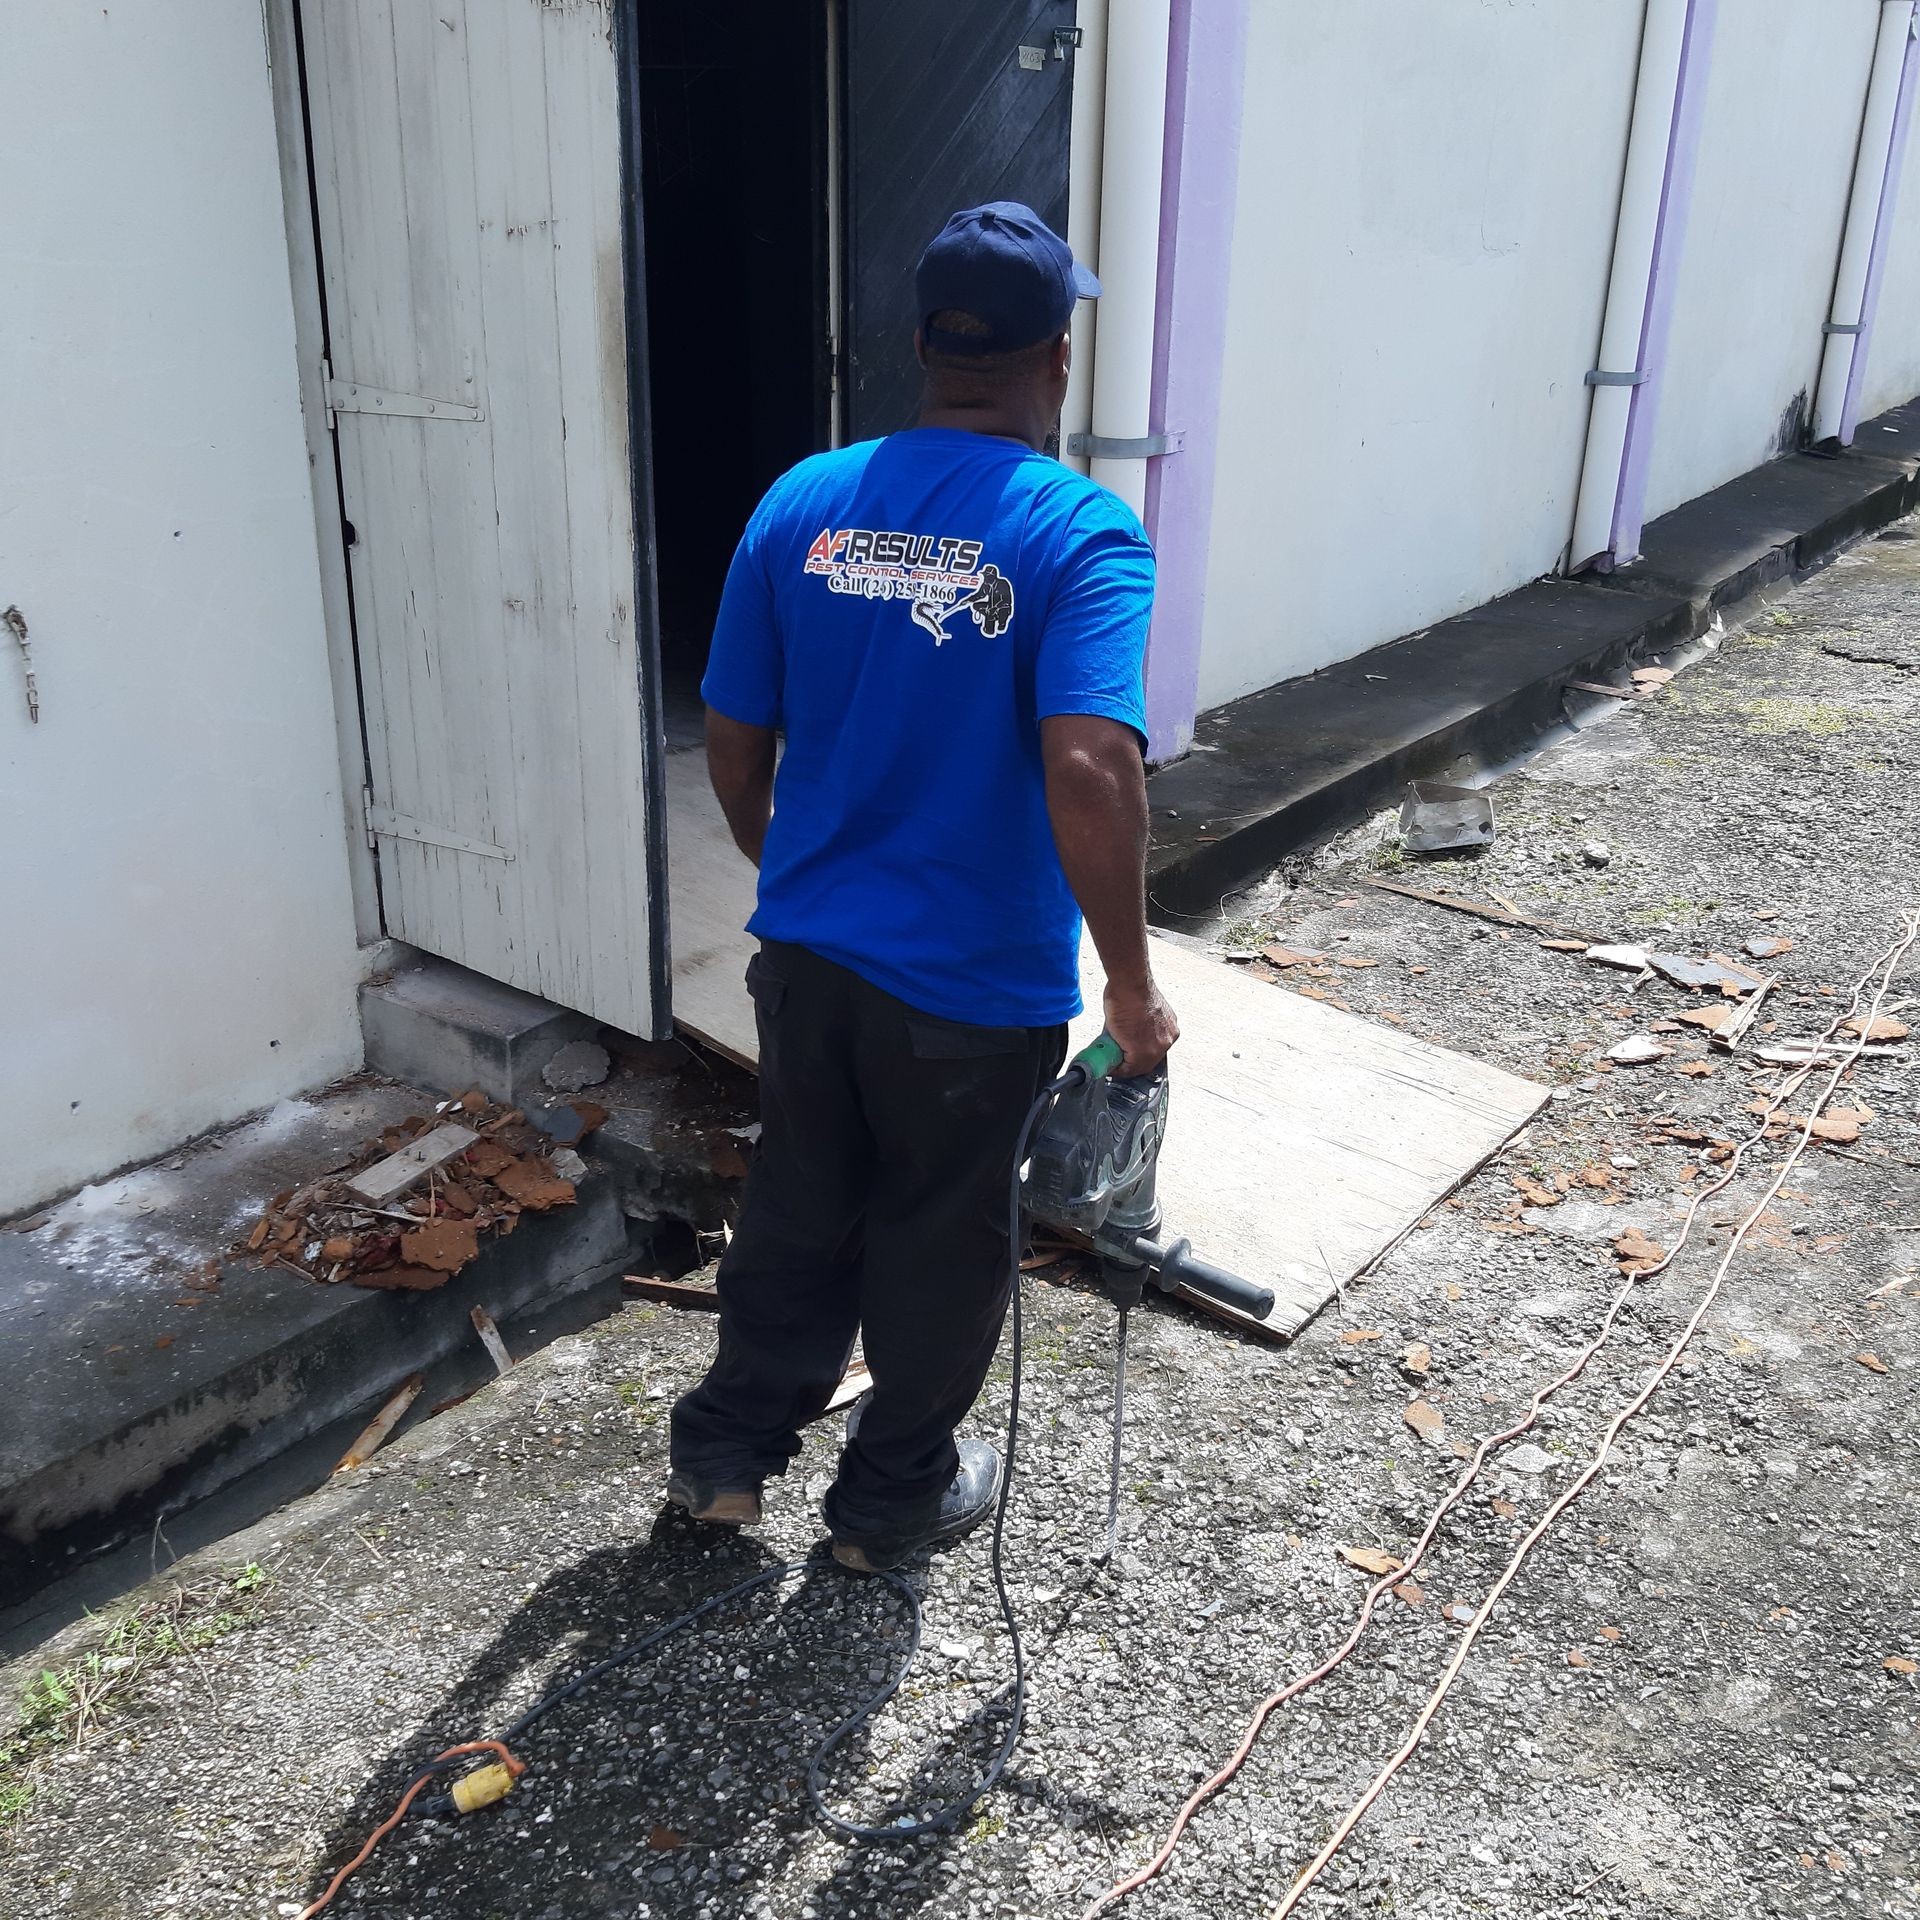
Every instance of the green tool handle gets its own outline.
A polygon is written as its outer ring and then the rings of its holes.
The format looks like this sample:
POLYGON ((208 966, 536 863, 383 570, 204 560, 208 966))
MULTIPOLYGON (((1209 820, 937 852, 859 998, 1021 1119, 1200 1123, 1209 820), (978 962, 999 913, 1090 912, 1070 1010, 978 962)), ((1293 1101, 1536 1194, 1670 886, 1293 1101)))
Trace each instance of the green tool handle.
POLYGON ((1124 1053, 1120 1043, 1109 1033, 1103 1029, 1096 1039, 1074 1056, 1071 1065, 1083 1070, 1090 1081, 1114 1075, 1123 1062, 1124 1053))

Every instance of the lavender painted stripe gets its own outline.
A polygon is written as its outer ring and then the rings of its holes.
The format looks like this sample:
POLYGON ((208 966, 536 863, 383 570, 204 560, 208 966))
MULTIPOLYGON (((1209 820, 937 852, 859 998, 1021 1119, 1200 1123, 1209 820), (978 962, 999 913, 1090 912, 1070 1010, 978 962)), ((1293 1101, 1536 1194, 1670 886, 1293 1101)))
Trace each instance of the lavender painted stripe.
POLYGON ((1887 162, 1860 313, 1860 331, 1855 339, 1838 435, 1843 446, 1852 444, 1859 423, 1862 388, 1869 359, 1878 299, 1895 218, 1920 71, 1920 39, 1908 36, 1887 162))
POLYGON ((1677 78, 1667 164, 1649 279, 1638 366, 1647 378, 1632 393, 1610 544, 1612 565, 1625 565, 1638 558, 1666 358, 1674 308, 1677 268, 1683 250, 1704 117, 1706 85, 1720 0, 1691 0, 1677 78))
POLYGON ((1147 484, 1147 525, 1159 555, 1159 583, 1145 672, 1151 760, 1173 759, 1190 745, 1196 708, 1213 498, 1241 128, 1250 0, 1173 0, 1159 251, 1151 414, 1153 428, 1184 433, 1183 451, 1151 463, 1147 484))

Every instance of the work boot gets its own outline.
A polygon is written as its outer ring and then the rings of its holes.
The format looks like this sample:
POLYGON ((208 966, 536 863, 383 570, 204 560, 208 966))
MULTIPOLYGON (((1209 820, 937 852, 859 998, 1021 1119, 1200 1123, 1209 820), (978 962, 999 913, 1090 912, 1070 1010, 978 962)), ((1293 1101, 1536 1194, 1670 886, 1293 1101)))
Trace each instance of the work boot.
POLYGON ((684 1509, 694 1521, 737 1529, 757 1525, 762 1519, 761 1491, 759 1484, 737 1488, 722 1488, 683 1470, 676 1469, 670 1472, 666 1488, 666 1498, 670 1503, 684 1509))
POLYGON ((835 1535, 831 1551, 836 1562, 851 1571, 869 1573, 893 1570, 924 1549, 959 1537, 972 1530, 992 1513, 1002 1485, 1003 1463, 999 1452, 986 1441, 963 1437, 957 1440, 959 1460, 955 1475, 941 1499, 938 1511, 925 1527, 911 1534, 855 1540, 835 1535))

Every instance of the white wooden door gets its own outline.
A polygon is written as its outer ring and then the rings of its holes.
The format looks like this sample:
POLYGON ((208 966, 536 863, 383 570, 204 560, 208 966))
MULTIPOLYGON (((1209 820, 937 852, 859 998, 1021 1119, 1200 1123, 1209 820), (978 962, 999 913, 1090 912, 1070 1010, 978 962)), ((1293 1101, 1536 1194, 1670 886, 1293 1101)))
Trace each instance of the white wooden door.
POLYGON ((656 1014, 648 778, 653 747, 643 704, 633 472, 630 454, 620 93, 608 0, 305 0, 301 8, 333 405, 372 781, 371 808, 387 931, 403 940, 633 1032, 652 1033, 656 1014))

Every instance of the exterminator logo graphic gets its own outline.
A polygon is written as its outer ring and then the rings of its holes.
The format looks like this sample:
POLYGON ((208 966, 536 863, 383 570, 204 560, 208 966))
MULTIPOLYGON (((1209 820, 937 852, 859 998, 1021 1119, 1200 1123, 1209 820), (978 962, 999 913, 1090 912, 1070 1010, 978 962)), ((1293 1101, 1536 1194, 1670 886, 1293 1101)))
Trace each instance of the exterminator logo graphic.
POLYGON ((805 573, 825 579, 830 591, 877 599, 909 600, 911 619, 939 644, 950 636, 947 623, 963 612, 970 613, 982 635, 991 639, 1008 630, 1014 614, 1014 594, 1011 581, 993 563, 982 563, 982 542, 870 529, 825 529, 815 539, 805 561, 805 573))

